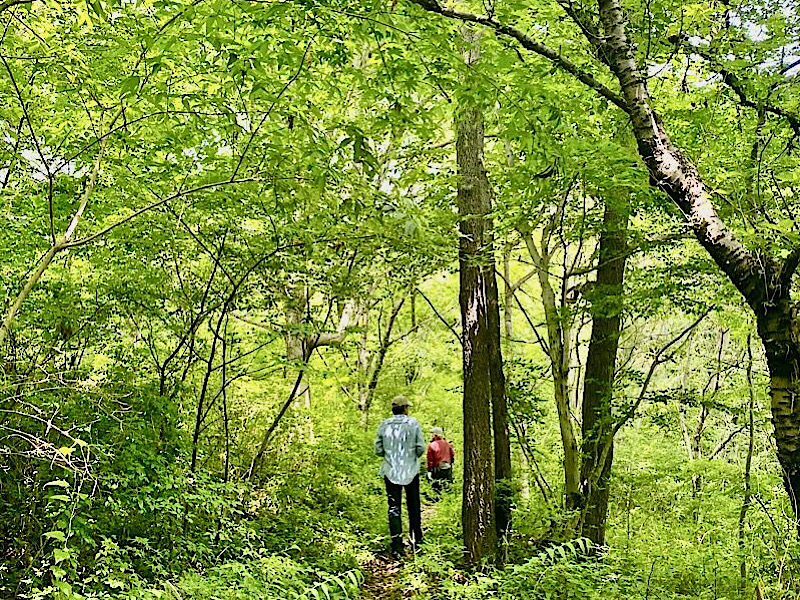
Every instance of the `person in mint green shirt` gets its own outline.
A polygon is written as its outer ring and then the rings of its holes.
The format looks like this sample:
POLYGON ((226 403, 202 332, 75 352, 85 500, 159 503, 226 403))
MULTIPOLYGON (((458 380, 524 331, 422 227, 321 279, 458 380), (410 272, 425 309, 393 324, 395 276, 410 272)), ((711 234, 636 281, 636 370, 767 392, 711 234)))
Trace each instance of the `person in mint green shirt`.
POLYGON ((384 480, 388 501, 388 516, 392 555, 396 558, 401 557, 404 547, 402 537, 402 515, 401 508, 402 492, 405 488, 411 544, 414 551, 422 541, 421 515, 419 481, 420 457, 427 451, 420 424, 407 414, 411 403, 405 396, 395 396, 392 402, 392 416, 383 421, 379 427, 374 444, 375 453, 384 459, 379 472, 384 480))

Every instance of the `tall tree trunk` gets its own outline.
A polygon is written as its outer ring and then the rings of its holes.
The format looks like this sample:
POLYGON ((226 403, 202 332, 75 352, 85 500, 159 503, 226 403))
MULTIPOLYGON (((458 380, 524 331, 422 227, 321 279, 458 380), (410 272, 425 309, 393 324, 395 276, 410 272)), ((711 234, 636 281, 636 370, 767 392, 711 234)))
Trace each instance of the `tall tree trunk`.
POLYGON ((751 478, 751 468, 754 445, 754 408, 755 398, 752 373, 753 369, 753 362, 751 336, 747 336, 747 353, 748 359, 746 373, 749 394, 748 417, 748 430, 749 434, 748 447, 743 477, 744 483, 744 493, 738 521, 738 544, 740 555, 740 582, 739 587, 740 595, 744 593, 747 583, 747 569, 745 553, 745 527, 747 512, 752 501, 751 478))
MULTIPOLYGON (((460 289, 459 297, 462 321, 463 353, 463 390, 464 468, 462 510, 463 537, 468 561, 477 565, 483 557, 493 555, 496 549, 495 498, 490 406, 491 402, 491 387, 488 345, 489 337, 486 288, 482 263, 487 243, 483 215, 485 198, 488 193, 488 181, 485 174, 483 160, 483 122, 481 109, 471 103, 460 108, 457 120, 457 135, 456 146, 459 180, 457 193, 461 233, 459 245, 460 289)), ((465 28, 463 34, 466 44, 466 61, 469 66, 478 60, 477 35, 465 28)))
POLYGON ((613 430, 612 399, 617 350, 620 333, 624 274, 627 251, 627 231, 630 208, 628 197, 606 201, 600 242, 596 283, 593 290, 591 303, 592 325, 585 370, 582 408, 582 442, 581 487, 582 514, 580 535, 588 538, 597 546, 604 546, 609 494, 609 481, 613 458, 613 430), (603 460, 602 450, 608 442, 610 447, 603 460))
MULTIPOLYGON (((784 296, 776 298, 772 307, 757 315, 757 330, 765 349, 770 376, 770 387, 771 405, 778 459, 783 471, 784 484, 797 520, 800 513, 798 509, 798 494, 800 494, 800 403, 796 399, 800 386, 799 376, 800 370, 800 352, 794 330, 796 315, 790 303, 787 292, 784 296)), ((800 521, 798 521, 798 534, 800 534, 800 521)))
MULTIPOLYGON (((496 521, 500 551, 498 557, 501 562, 505 559, 507 540, 511 525, 511 512, 513 492, 512 485, 512 472, 507 400, 506 399, 506 386, 501 345, 499 295, 495 272, 495 262, 493 258, 493 248, 491 243, 489 247, 490 257, 485 272, 485 280, 488 309, 487 317, 489 362, 492 408, 492 425, 494 440, 494 457, 496 492, 496 521)), ((491 236, 491 220, 487 217, 486 222, 491 236)))
POLYGON ((358 325, 362 329, 358 346, 357 365, 358 363, 357 372, 358 379, 356 388, 358 396, 358 407, 361 418, 361 425, 366 429, 368 425, 368 421, 369 407, 371 402, 369 386, 372 358, 372 354, 369 348, 369 334, 370 310, 368 309, 361 314, 358 325))

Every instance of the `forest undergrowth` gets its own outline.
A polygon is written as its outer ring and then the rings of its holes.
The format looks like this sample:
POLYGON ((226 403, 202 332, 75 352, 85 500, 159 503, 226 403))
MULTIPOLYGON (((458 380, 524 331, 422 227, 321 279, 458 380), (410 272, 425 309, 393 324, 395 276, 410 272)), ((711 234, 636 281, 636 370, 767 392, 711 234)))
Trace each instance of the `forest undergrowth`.
POLYGON ((800 9, 788 0, 750 0, 746 2, 481 0, 0 0, 0 569, 0 600, 800 600, 800 159, 800 9), (434 505, 423 479, 425 543, 400 563, 388 559, 387 499, 372 441, 398 394, 410 400, 416 443, 444 432, 455 448, 454 487, 434 505))
MULTIPOLYGON (((371 435, 353 431, 344 444, 331 443, 322 432, 315 445, 308 446, 308 460, 291 468, 279 459, 258 490, 234 486, 213 505, 228 516, 221 526, 216 519, 186 527, 182 549, 159 548, 158 532, 132 531, 124 544, 122 530, 97 538, 95 562, 83 571, 75 571, 60 597, 131 600, 399 600, 404 597, 425 600, 541 600, 650 598, 715 600, 756 597, 789 599, 797 597, 792 557, 798 549, 785 523, 772 520, 762 508, 749 519, 746 555, 749 577, 744 589, 740 589, 740 552, 735 532, 740 498, 735 467, 712 461, 688 461, 668 450, 665 434, 649 423, 627 433, 636 454, 621 452, 615 483, 617 494, 610 520, 608 549, 588 557, 585 541, 566 541, 558 537, 560 510, 546 508, 541 498, 517 499, 508 563, 502 570, 488 564, 476 571, 466 570, 460 538, 458 482, 434 505, 428 485, 423 483, 425 542, 419 553, 399 562, 389 560, 385 518, 385 500, 370 446, 371 435)), ((761 474, 753 484, 765 508, 780 506, 780 490, 775 478, 761 474)), ((209 502, 221 489, 209 487, 192 498, 198 505, 209 502)), ((555 476, 559 462, 544 454, 543 466, 555 476)), ((199 519, 199 513, 186 512, 188 520, 199 519)), ((71 540, 75 549, 87 540, 71 540)), ((53 592, 43 586, 41 597, 53 592)))

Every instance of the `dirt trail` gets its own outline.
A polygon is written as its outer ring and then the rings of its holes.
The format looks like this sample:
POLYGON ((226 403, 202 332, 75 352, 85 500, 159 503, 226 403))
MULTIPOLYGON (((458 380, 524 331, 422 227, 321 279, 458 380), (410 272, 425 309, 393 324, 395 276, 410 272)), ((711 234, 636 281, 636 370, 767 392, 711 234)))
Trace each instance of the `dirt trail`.
MULTIPOLYGON (((399 574, 403 567, 403 562, 392 559, 388 557, 376 555, 374 558, 362 565, 365 578, 362 584, 359 599, 364 600, 404 600, 410 597, 409 593, 401 588, 399 574)), ((435 514, 436 507, 434 503, 423 505, 421 516, 423 525, 435 514)))
POLYGON ((360 598, 364 600, 402 600, 404 596, 398 585, 398 579, 397 575, 402 568, 402 563, 385 557, 378 556, 363 565, 365 579, 362 586, 360 598))
POLYGON ((421 518, 423 525, 430 520, 430 518, 434 515, 436 510, 436 505, 432 504, 427 504, 422 507, 421 514, 421 518))

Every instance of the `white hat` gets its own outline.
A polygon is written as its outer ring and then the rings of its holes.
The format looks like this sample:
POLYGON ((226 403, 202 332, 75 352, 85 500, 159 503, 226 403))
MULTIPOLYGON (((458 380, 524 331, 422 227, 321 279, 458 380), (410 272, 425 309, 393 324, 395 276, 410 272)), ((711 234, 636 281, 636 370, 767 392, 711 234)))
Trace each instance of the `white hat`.
POLYGON ((431 435, 434 436, 443 436, 443 429, 440 427, 432 427, 431 430, 431 435))

